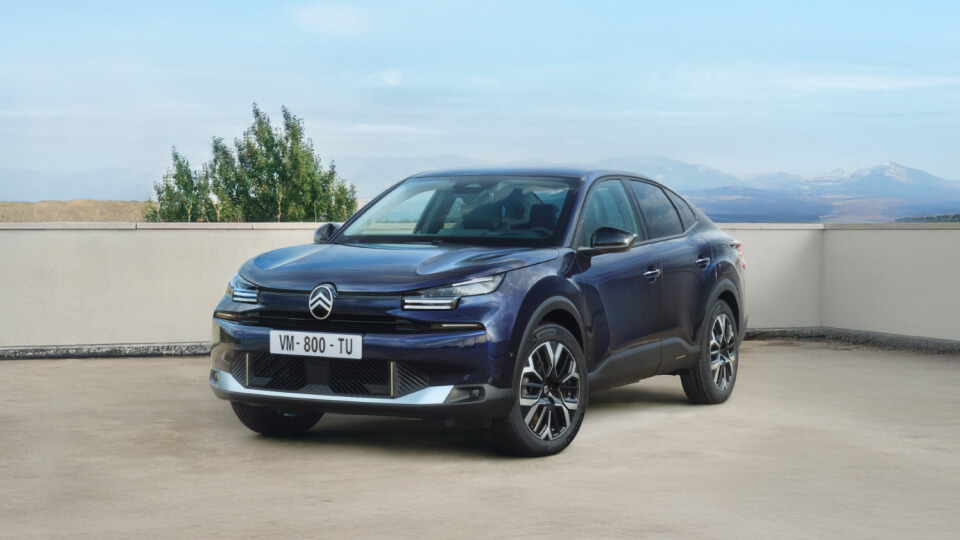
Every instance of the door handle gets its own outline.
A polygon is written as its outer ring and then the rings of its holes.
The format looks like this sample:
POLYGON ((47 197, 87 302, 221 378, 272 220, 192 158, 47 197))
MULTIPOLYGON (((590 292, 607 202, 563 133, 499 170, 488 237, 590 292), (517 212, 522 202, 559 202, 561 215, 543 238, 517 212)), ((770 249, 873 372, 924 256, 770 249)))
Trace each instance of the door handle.
POLYGON ((656 280, 661 274, 661 268, 651 268, 642 275, 646 278, 652 282, 656 280))
POLYGON ((711 260, 709 257, 701 257, 695 261, 695 264, 701 268, 704 269, 710 264, 711 260))

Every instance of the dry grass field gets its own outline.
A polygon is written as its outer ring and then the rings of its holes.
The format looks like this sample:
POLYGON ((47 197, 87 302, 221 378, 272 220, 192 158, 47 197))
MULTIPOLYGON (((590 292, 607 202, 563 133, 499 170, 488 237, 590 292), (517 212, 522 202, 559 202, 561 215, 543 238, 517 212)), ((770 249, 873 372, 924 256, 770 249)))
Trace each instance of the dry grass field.
POLYGON ((11 202, 0 202, 0 222, 143 222, 143 210, 148 206, 149 202, 131 201, 84 200, 72 200, 70 201, 11 202))

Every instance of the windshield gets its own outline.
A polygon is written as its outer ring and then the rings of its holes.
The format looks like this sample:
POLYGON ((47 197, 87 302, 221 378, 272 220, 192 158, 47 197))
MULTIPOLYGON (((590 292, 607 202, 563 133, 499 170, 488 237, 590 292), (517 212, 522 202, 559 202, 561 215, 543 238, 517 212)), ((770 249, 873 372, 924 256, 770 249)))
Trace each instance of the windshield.
POLYGON ((450 243, 542 247, 557 245, 572 202, 577 180, 570 178, 489 176, 420 177, 405 181, 369 207, 352 223, 345 228, 338 242, 350 243, 450 243))

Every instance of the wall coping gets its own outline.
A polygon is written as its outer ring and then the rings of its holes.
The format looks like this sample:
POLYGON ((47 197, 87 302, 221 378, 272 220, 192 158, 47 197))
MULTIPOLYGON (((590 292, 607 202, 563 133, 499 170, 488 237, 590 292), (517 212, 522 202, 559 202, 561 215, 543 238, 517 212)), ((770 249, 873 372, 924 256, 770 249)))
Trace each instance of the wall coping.
POLYGON ((721 229, 744 230, 960 230, 960 222, 884 222, 880 223, 716 223, 721 229))
MULTIPOLYGON (((254 222, 232 223, 146 223, 124 222, 0 222, 0 230, 308 230, 312 231, 326 222, 254 222)), ((899 222, 886 222, 884 223, 717 223, 720 228, 730 230, 960 230, 960 223, 943 222, 923 223, 899 222)))
POLYGON ((318 227, 326 222, 255 222, 233 223, 152 223, 118 222, 1 222, 0 230, 308 230, 313 231, 318 227))

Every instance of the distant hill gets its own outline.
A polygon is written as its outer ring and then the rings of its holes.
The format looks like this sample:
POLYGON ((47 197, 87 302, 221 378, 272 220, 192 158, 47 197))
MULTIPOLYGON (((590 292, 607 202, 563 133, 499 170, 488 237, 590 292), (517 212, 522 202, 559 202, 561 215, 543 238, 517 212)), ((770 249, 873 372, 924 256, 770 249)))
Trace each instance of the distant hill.
POLYGON ((750 186, 751 184, 735 176, 701 165, 691 164, 658 156, 648 156, 612 158, 590 163, 572 162, 551 162, 543 160, 524 160, 496 164, 490 162, 454 155, 443 155, 430 157, 379 158, 343 158, 336 161, 338 172, 347 180, 357 185, 360 196, 373 197, 385 189, 408 176, 421 172, 433 170, 493 166, 540 167, 563 166, 597 169, 614 169, 632 171, 645 174, 656 180, 667 182, 675 189, 708 189, 723 186, 750 186))
MULTIPOLYGON (((658 156, 637 156, 606 159, 588 163, 527 160, 499 164, 509 166, 571 166, 595 169, 612 169, 636 172, 662 182, 687 197, 717 222, 853 222, 892 221, 900 218, 960 213, 960 182, 943 179, 924 171, 893 163, 887 163, 851 172, 837 171, 811 176, 801 176, 785 172, 739 177, 702 165, 688 163, 658 156)), ((152 182, 161 176, 125 169, 106 169, 76 173, 48 173, 0 169, 0 200, 83 199, 148 199, 152 182)), ((397 182, 415 173, 438 169, 483 167, 497 164, 457 155, 419 157, 343 158, 335 161, 342 177, 356 185, 361 198, 373 197, 397 182)), ((121 220, 140 221, 140 212, 132 210, 121 220)), ((74 220, 86 220, 81 212, 69 211, 74 220)), ((109 215, 111 211, 90 209, 97 216, 109 215)))
POLYGON ((902 217, 947 214, 960 211, 960 182, 942 179, 921 170, 909 168, 895 163, 888 163, 848 173, 839 171, 812 177, 802 177, 783 173, 750 178, 746 180, 752 187, 742 193, 729 186, 707 190, 678 190, 718 221, 738 221, 767 222, 771 221, 848 222, 891 221, 902 217))
POLYGON ((895 220, 898 222, 931 223, 960 223, 960 214, 948 214, 946 215, 920 217, 903 218, 895 220))
POLYGON ((67 201, 15 202, 0 202, 0 222, 143 222, 143 210, 150 203, 134 201, 74 200, 67 201))
POLYGON ((147 200, 153 193, 152 184, 163 176, 163 171, 152 173, 131 169, 111 167, 92 170, 68 171, 43 171, 20 169, 0 168, 0 201, 19 201, 28 202, 50 200, 94 199, 99 200, 147 200))
POLYGON ((483 161, 456 155, 442 155, 438 156, 416 157, 351 158, 344 158, 335 160, 337 170, 341 177, 357 186, 359 197, 370 199, 396 183, 411 175, 422 172, 440 169, 463 168, 485 165, 483 161))
MULTIPOLYGON (((501 164, 509 166, 572 166, 596 169, 612 169, 633 171, 662 182, 687 197, 717 222, 838 222, 891 221, 902 217, 960 213, 960 182, 942 179, 924 171, 890 162, 854 172, 836 171, 808 177, 785 173, 774 173, 741 178, 703 165, 692 164, 657 156, 639 156, 607 159, 589 163, 563 163, 529 160, 501 164)), ((337 160, 338 170, 348 179, 357 185, 361 195, 372 196, 406 176, 430 169, 489 166, 494 164, 464 157, 447 155, 430 158, 358 158, 337 160)))
POLYGON ((821 216, 830 215, 833 210, 831 205, 820 197, 738 186, 732 186, 701 190, 677 190, 713 220, 719 222, 819 222, 821 216))

